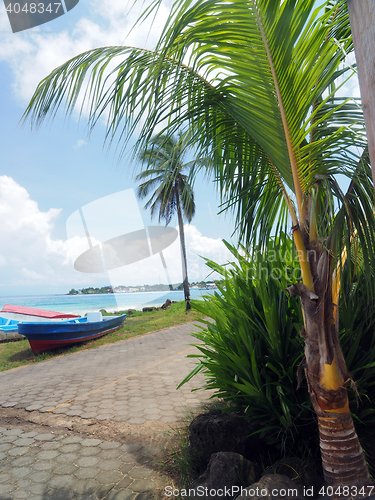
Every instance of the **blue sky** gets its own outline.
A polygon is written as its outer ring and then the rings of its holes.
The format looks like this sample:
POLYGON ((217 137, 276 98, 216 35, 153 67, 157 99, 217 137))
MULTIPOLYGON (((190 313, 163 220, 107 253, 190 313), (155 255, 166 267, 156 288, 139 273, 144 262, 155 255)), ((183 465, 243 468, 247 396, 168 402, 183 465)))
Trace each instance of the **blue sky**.
MULTIPOLYGON (((75 8, 63 16, 39 27, 13 34, 2 1, 0 7, 0 91, 1 113, 0 117, 1 157, 0 184, 0 296, 23 294, 66 293, 71 287, 96 286, 111 283, 124 285, 164 282, 160 259, 153 257, 136 265, 128 266, 109 276, 82 274, 73 269, 73 260, 79 253, 82 242, 78 242, 73 250, 67 242, 66 224, 69 217, 81 207, 118 192, 136 187, 132 177, 136 166, 124 160, 119 163, 113 151, 103 151, 104 125, 99 123, 89 141, 85 134, 84 117, 80 125, 75 114, 68 120, 59 112, 52 124, 44 125, 38 132, 32 132, 28 123, 20 127, 19 121, 39 81, 57 66, 79 53, 97 47, 109 45, 130 45, 153 49, 172 1, 166 0, 159 11, 151 31, 145 25, 126 36, 143 7, 142 1, 129 11, 130 2, 119 0, 81 0, 75 8)), ((196 216, 186 229, 190 282, 206 277, 206 268, 198 255, 202 255, 223 263, 230 257, 220 239, 229 239, 234 228, 231 215, 217 216, 219 200, 212 184, 200 178, 195 186, 196 216)), ((176 282, 181 280, 181 266, 177 241, 165 253, 172 281, 176 282)), ((151 221, 148 212, 140 209, 144 225, 156 225, 158 220, 151 221)), ((358 96, 358 85, 354 82, 345 92, 358 96)), ((171 225, 176 227, 177 221, 173 220, 171 225)))
MULTIPOLYGON (((0 200, 2 245, 0 245, 0 295, 58 293, 66 293, 71 287, 96 286, 109 283, 109 276, 82 274, 74 270, 67 245, 66 222, 70 215, 83 206, 103 197, 136 187, 133 178, 136 165, 125 159, 119 163, 113 151, 103 150, 104 126, 100 123, 88 141, 85 133, 84 118, 80 125, 75 115, 68 121, 61 112, 51 124, 45 125, 35 133, 28 123, 20 126, 19 121, 38 82, 57 66, 78 53, 98 46, 124 44, 150 47, 154 45, 161 22, 156 21, 151 36, 145 36, 147 29, 137 30, 126 40, 126 34, 139 13, 138 9, 129 14, 127 2, 112 0, 81 0, 75 8, 63 16, 39 27, 13 34, 3 4, 0 5, 0 87, 2 111, 0 121, 1 143, 0 200)), ((230 216, 217 216, 219 199, 212 184, 200 178, 195 187, 196 216, 187 230, 188 259, 193 266, 192 280, 205 278, 206 269, 197 254, 225 262, 228 256, 220 238, 229 239, 234 227, 230 216)), ((110 276, 117 284, 138 284, 158 282, 160 278, 159 260, 151 259, 140 266, 128 266, 116 277, 110 276)), ((168 256, 172 282, 180 281, 181 272, 179 252, 177 242, 168 256)), ((158 221, 152 220, 139 202, 144 225, 157 225, 158 221)), ((159 19, 165 19, 166 6, 159 19)), ((176 218, 170 225, 177 226, 176 218)))

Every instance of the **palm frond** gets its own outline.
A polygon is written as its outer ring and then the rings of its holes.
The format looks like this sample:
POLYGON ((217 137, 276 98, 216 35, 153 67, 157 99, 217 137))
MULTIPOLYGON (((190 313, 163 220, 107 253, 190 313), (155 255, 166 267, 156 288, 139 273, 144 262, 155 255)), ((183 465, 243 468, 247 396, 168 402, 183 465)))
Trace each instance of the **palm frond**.
MULTIPOLYGON (((88 126, 90 131, 104 115, 108 115, 106 137, 107 142, 118 141, 121 155, 129 138, 138 126, 143 123, 136 151, 144 150, 144 160, 154 157, 154 167, 169 168, 162 160, 169 150, 168 138, 180 129, 189 130, 184 140, 202 153, 215 176, 223 196, 223 209, 232 207, 235 212, 238 230, 247 244, 258 239, 265 241, 275 228, 278 219, 285 230, 286 213, 294 193, 296 197, 296 212, 309 197, 318 179, 334 194, 330 202, 331 208, 341 196, 334 186, 333 179, 339 174, 350 176, 365 145, 362 112, 357 102, 335 97, 335 81, 347 71, 341 64, 352 45, 345 0, 329 0, 317 9, 314 1, 234 0, 176 0, 156 50, 150 51, 128 47, 111 47, 96 49, 80 55, 53 71, 38 87, 24 115, 36 127, 48 116, 54 117, 59 107, 64 106, 66 112, 71 113, 78 99, 82 95, 81 113, 89 106, 88 126), (155 143, 151 144, 156 126, 162 129, 155 143), (353 146, 359 149, 359 153, 353 153, 353 146)), ((362 215, 354 208, 351 213, 360 222, 362 215)), ((155 1, 145 15, 151 15, 159 1, 155 1)), ((308 222, 301 213, 301 225, 308 230, 308 222)), ((336 213, 332 209, 329 216, 334 219, 336 213)), ((322 227, 333 227, 325 221, 322 227)), ((170 172, 164 179, 167 184, 170 172)))

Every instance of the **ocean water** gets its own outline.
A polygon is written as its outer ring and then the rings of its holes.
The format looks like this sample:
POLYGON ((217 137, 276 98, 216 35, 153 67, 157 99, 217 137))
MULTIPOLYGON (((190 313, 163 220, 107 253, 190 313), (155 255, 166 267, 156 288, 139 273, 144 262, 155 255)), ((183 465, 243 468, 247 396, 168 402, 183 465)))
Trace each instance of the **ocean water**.
MULTIPOLYGON (((136 309, 140 310, 146 306, 161 306, 168 298, 172 301, 177 301, 184 300, 184 296, 183 291, 170 291, 166 292, 145 292, 102 294, 78 295, 62 295, 20 296, 0 296, 0 309, 6 304, 24 306, 60 312, 67 312, 82 315, 90 311, 97 311, 103 308, 108 312, 131 309, 136 309)), ((209 296, 213 292, 206 290, 190 290, 191 299, 201 299, 205 296, 209 296)))

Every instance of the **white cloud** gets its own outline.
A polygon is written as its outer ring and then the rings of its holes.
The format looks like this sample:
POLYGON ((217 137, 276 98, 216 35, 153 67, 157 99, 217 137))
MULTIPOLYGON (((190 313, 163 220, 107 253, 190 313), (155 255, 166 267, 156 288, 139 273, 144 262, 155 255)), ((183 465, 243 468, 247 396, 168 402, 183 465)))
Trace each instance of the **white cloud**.
POLYGON ((2 269, 0 285, 31 284, 36 281, 49 283, 51 276, 58 279, 66 276, 66 272, 70 271, 71 265, 67 257, 68 248, 66 242, 52 239, 51 234, 56 218, 61 210, 52 208, 46 212, 42 212, 35 201, 31 199, 26 189, 21 186, 9 176, 0 176, 0 220, 1 250, 0 263, 2 269))
MULTIPOLYGON (((37 27, 17 34, 12 34, 5 9, 0 9, 0 29, 4 27, 2 42, 0 46, 0 60, 6 61, 12 69, 14 77, 13 87, 15 96, 23 104, 29 100, 36 88, 37 84, 55 68, 78 54, 94 48, 113 45, 129 45, 144 48, 153 48, 156 42, 169 10, 162 4, 154 20, 153 29, 150 30, 150 20, 127 36, 142 10, 146 7, 146 3, 141 2, 129 11, 123 2, 91 0, 86 7, 85 11, 91 18, 81 18, 70 31, 55 32, 46 30, 46 25, 41 29, 37 27)), ((53 21, 47 24, 53 31, 53 21)))
MULTIPOLYGON (((98 286, 101 281, 114 285, 137 285, 161 283, 168 283, 159 253, 134 264, 108 272, 108 276, 102 274, 87 274, 74 271, 73 261, 88 248, 87 238, 81 235, 73 236, 67 240, 53 239, 52 233, 56 219, 60 213, 60 209, 52 208, 45 212, 40 210, 36 201, 32 200, 27 190, 9 176, 0 176, 0 224, 1 244, 0 264, 1 270, 0 287, 5 290, 7 286, 57 286, 61 292, 67 291, 72 287, 98 286)), ((209 272, 201 255, 222 264, 233 258, 220 239, 204 237, 194 225, 184 225, 186 242, 189 282, 198 281, 206 278, 209 272)), ((182 280, 182 269, 179 237, 163 252, 171 282, 179 284, 182 280)), ((93 246, 100 242, 97 238, 91 238, 93 246)))
MULTIPOLYGON (((211 270, 206 266, 205 261, 202 257, 212 260, 220 264, 224 264, 233 260, 232 254, 228 250, 220 238, 210 238, 203 236, 201 232, 193 225, 186 224, 184 227, 188 268, 188 274, 189 282, 194 282, 206 279, 211 270)), ((110 279, 113 286, 122 285, 139 285, 148 284, 167 283, 167 276, 163 267, 161 257, 157 254, 136 263, 109 272, 110 279)), ((169 276, 172 283, 182 283, 182 272, 180 242, 178 237, 174 243, 163 251, 163 255, 167 266, 169 276)), ((214 279, 218 275, 214 275, 209 278, 214 279)))
POLYGON ((339 78, 338 85, 343 83, 342 87, 338 90, 337 95, 343 97, 348 97, 348 96, 357 98, 360 97, 360 91, 358 77, 357 73, 353 75, 354 67, 355 63, 356 65, 355 56, 352 52, 347 58, 345 62, 345 66, 349 68, 347 72, 343 76, 339 78), (348 80, 348 78, 351 74, 351 76, 348 80))
POLYGON ((26 234, 45 234, 52 229, 52 220, 60 213, 60 209, 51 209, 47 212, 40 212, 37 203, 30 199, 29 195, 26 189, 17 184, 10 176, 0 176, 0 231, 2 235, 6 234, 11 235, 16 238, 26 234))
MULTIPOLYGON (((203 279, 211 272, 205 263, 204 258, 211 260, 219 264, 225 264, 229 261, 233 261, 233 257, 220 238, 210 238, 202 235, 200 231, 193 225, 184 225, 187 250, 187 259, 189 267, 189 279, 191 282, 203 279)), ((218 277, 215 275, 210 277, 213 278, 218 277)))
POLYGON ((82 139, 81 139, 76 142, 75 149, 78 149, 87 145, 87 141, 82 139))

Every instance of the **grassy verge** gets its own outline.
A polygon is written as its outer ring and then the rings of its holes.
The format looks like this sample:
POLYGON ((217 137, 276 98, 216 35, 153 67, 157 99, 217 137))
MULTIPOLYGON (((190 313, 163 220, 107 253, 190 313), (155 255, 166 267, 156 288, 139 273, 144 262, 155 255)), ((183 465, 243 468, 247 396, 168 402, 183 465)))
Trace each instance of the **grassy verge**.
MULTIPOLYGON (((147 333, 191 321, 196 321, 202 318, 202 315, 195 310, 185 311, 185 302, 181 301, 173 304, 166 310, 157 310, 146 313, 136 311, 132 315, 128 315, 123 328, 97 339, 91 340, 75 346, 63 348, 43 354, 35 355, 31 351, 28 340, 24 340, 0 344, 0 372, 21 366, 30 364, 63 355, 93 348, 147 333)), ((127 311, 121 311, 122 314, 127 311)))

